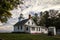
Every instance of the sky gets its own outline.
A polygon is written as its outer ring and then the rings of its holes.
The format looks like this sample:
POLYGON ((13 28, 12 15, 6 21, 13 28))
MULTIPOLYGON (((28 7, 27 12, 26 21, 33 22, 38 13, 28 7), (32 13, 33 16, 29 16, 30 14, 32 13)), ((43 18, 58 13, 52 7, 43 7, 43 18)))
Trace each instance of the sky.
POLYGON ((18 18, 20 16, 21 12, 25 18, 28 18, 28 15, 31 14, 33 15, 35 13, 39 13, 41 11, 45 11, 51 9, 53 9, 60 10, 60 0, 25 0, 21 2, 25 3, 23 4, 18 5, 17 9, 15 8, 9 12, 13 13, 12 14, 12 18, 11 18, 7 21, 8 22, 4 24, 0 23, 0 32, 6 32, 10 31, 9 32, 13 31, 13 25, 17 23, 19 21, 18 18), (9 31, 7 31, 7 30, 8 30, 9 31))

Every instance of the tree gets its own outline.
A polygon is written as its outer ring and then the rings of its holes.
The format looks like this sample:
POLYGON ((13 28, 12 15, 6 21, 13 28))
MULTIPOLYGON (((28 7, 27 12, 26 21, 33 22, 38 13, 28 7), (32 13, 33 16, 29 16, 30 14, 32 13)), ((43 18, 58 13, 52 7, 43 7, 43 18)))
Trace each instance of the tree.
POLYGON ((58 15, 58 18, 55 18, 55 23, 54 24, 56 28, 60 28, 60 12, 58 15))
POLYGON ((41 16, 41 19, 39 23, 40 26, 44 26, 48 27, 49 26, 48 22, 49 24, 49 18, 48 20, 49 14, 49 12, 47 11, 45 11, 43 16, 41 16))
POLYGON ((38 25, 38 14, 36 12, 35 14, 32 18, 37 25, 38 25))
POLYGON ((60 28, 60 13, 58 13, 58 11, 57 12, 55 11, 55 12, 52 12, 54 14, 54 16, 49 15, 49 11, 45 11, 44 15, 41 17, 41 20, 40 20, 40 26, 50 27, 49 26, 55 26, 56 28, 60 28), (57 16, 55 16, 56 14, 59 14, 57 16), (56 13, 55 15, 54 13, 56 13), (58 16, 58 17, 57 17, 58 16))
POLYGON ((17 0, 0 0, 0 20, 3 24, 3 22, 7 22, 8 18, 10 18, 12 15, 9 11, 16 7, 17 7, 18 4, 23 3, 21 1, 17 0))
POLYGON ((42 26, 46 25, 45 24, 45 19, 42 15, 40 22, 39 20, 39 25, 42 26))

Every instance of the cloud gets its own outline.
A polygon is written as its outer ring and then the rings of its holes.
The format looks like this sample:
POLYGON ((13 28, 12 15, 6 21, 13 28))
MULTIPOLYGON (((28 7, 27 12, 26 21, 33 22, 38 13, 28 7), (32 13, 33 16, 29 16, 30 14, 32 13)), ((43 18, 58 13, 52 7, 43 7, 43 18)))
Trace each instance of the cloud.
POLYGON ((14 31, 14 27, 12 25, 8 24, 3 24, 5 25, 0 25, 0 33, 2 33, 9 32, 7 33, 14 31))

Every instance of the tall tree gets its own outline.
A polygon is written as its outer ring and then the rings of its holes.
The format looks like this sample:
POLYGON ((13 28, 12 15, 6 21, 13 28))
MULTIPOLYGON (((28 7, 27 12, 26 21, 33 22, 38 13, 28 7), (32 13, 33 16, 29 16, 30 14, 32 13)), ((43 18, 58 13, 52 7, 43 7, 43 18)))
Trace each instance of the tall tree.
POLYGON ((44 26, 48 27, 49 23, 48 25, 49 19, 48 20, 49 14, 49 12, 47 11, 45 11, 43 16, 41 16, 40 24, 38 25, 43 26, 44 26))
POLYGON ((18 4, 23 3, 21 1, 17 0, 0 0, 0 20, 3 24, 3 22, 7 22, 8 18, 10 18, 12 15, 9 11, 16 7, 17 7, 18 4))

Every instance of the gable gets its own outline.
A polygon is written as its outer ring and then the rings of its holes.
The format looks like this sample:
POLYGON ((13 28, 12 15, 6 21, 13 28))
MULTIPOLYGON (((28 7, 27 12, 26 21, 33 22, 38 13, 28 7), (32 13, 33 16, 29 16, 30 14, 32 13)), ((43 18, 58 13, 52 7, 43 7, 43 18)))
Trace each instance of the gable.
POLYGON ((36 25, 34 21, 31 19, 30 19, 24 24, 29 25, 36 25))

